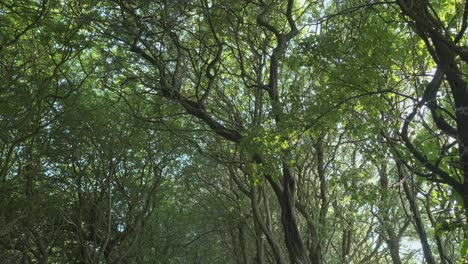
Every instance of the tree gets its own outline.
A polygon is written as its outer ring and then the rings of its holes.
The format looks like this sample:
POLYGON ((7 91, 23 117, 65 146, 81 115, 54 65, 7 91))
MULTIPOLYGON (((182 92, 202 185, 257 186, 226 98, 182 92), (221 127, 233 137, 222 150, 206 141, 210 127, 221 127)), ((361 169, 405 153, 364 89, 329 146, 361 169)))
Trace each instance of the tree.
POLYGON ((4 194, 0 202, 7 209, 1 212, 0 251, 10 260, 25 263, 71 262, 84 263, 316 263, 415 263, 424 258, 427 263, 453 263, 466 254, 466 242, 460 241, 466 231, 466 186, 463 173, 465 126, 463 95, 465 54, 464 35, 467 9, 463 3, 334 1, 314 2, 292 1, 129 1, 110 0, 106 1, 73 1, 66 5, 55 1, 18 3, 14 1, 2 3, 1 19, 12 25, 2 28, 2 91, 0 95, 0 121, 8 133, 0 135, 0 172, 4 194), (412 248, 418 242, 421 250, 412 248))

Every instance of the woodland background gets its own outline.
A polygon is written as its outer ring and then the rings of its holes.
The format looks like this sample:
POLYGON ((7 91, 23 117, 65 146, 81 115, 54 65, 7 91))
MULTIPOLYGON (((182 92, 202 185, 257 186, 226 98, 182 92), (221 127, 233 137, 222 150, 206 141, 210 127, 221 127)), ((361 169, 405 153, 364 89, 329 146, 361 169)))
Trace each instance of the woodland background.
POLYGON ((468 152, 467 29, 468 1, 458 0, 328 0, 324 1, 264 0, 162 0, 158 1, 88 0, 1 0, 0 7, 0 263, 281 263, 313 264, 336 263, 468 263, 468 152))

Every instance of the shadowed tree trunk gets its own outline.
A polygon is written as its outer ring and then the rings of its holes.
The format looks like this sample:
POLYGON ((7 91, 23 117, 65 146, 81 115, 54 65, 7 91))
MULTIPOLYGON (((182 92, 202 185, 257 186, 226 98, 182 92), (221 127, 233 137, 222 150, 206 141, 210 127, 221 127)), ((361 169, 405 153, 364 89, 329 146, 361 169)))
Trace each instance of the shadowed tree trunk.
POLYGON ((425 260, 429 264, 436 264, 435 260, 432 253, 424 226, 422 221, 417 203, 414 192, 410 187, 408 181, 413 180, 408 176, 407 178, 403 172, 403 168, 400 161, 396 160, 396 164, 399 176, 399 178, 402 183, 404 192, 407 198, 409 205, 410 210, 412 214, 412 222, 418 234, 422 247, 425 260))

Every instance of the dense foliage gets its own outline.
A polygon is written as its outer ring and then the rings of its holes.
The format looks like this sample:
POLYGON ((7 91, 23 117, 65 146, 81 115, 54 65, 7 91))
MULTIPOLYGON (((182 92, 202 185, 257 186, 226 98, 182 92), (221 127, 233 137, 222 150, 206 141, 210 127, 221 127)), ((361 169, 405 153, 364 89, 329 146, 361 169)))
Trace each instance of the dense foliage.
POLYGON ((284 263, 311 264, 340 263, 467 263, 468 259, 468 40, 465 35, 468 22, 468 1, 403 0, 391 1, 355 0, 337 1, 214 0, 132 1, 116 0, 32 1, 0 0, 0 230, 0 263, 284 263))

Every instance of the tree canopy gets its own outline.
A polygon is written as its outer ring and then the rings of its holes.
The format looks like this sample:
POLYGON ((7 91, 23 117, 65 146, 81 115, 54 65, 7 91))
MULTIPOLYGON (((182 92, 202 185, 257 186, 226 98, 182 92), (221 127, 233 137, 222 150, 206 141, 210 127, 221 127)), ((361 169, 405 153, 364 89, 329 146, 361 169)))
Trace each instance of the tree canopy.
POLYGON ((0 0, 0 210, 0 255, 5 263, 237 263, 321 264, 332 263, 468 263, 468 40, 465 33, 468 26, 468 1, 459 0, 345 0, 308 1, 292 0, 190 0, 128 1, 120 0, 26 1, 0 0))

